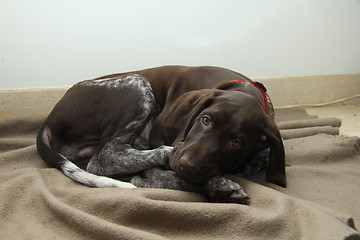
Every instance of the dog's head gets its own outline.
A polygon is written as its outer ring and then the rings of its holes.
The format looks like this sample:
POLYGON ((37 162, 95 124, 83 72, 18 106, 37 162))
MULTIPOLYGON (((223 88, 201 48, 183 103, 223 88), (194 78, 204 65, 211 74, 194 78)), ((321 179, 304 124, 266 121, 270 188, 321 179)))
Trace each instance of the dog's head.
POLYGON ((251 95, 240 91, 227 91, 215 89, 194 91, 185 94, 174 103, 165 123, 166 134, 174 145, 174 149, 170 161, 170 168, 190 182, 202 182, 211 176, 236 170, 248 163, 254 153, 270 147, 270 162, 266 173, 266 177, 268 181, 284 186, 286 185, 285 170, 285 159, 283 143, 278 129, 272 118, 265 113, 261 102, 251 95), (179 133, 174 136, 173 132, 179 133))

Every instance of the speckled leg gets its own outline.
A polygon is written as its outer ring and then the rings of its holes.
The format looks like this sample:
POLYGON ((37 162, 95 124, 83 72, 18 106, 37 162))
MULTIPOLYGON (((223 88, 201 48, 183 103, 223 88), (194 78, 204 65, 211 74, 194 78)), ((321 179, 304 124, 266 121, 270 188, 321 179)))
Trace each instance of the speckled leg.
POLYGON ((168 164, 169 158, 173 147, 165 146, 161 146, 155 149, 151 150, 138 150, 133 148, 129 145, 125 144, 117 144, 116 138, 105 146, 99 154, 93 156, 87 167, 87 171, 98 175, 109 176, 117 174, 132 174, 143 171, 143 170, 158 166, 164 166, 168 164))
POLYGON ((165 170, 157 168, 153 168, 143 172, 141 176, 139 175, 135 176, 131 179, 131 183, 137 187, 148 188, 161 188, 194 192, 202 194, 206 197, 213 202, 228 202, 233 203, 248 204, 250 199, 239 184, 233 181, 222 176, 215 176, 211 177, 203 183, 191 183, 182 178, 173 171, 171 170, 165 170))

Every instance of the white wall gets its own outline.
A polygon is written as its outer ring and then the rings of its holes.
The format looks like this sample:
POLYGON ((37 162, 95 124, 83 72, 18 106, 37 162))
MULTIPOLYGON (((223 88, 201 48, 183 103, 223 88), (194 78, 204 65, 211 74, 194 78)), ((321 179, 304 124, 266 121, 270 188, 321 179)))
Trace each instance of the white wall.
POLYGON ((250 77, 270 77, 354 73, 360 73, 360 0, 190 0, 25 0, 0 0, 0 89, 51 87, 69 86, 78 81, 116 72, 121 72, 169 64, 194 65, 214 65, 226 67, 242 73, 250 77))

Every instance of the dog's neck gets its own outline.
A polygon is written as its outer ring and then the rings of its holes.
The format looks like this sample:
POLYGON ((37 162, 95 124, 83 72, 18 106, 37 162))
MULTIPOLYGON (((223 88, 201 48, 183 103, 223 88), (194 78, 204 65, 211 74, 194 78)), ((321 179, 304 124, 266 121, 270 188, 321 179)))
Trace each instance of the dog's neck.
POLYGON ((267 115, 268 113, 268 102, 266 94, 267 89, 265 87, 262 83, 258 82, 254 82, 246 80, 240 79, 236 79, 238 80, 232 80, 228 82, 244 82, 249 83, 256 87, 261 93, 263 97, 264 103, 264 110, 267 115))

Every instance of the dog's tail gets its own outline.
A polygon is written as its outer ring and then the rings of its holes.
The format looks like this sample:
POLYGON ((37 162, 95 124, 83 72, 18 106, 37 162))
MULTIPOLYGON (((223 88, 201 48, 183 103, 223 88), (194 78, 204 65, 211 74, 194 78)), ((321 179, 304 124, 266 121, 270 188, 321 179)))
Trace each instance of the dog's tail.
POLYGON ((136 188, 133 184, 113 179, 108 177, 100 176, 90 173, 80 168, 63 155, 57 152, 51 147, 51 143, 52 135, 49 127, 43 125, 40 130, 37 136, 36 143, 38 152, 44 161, 60 170, 67 176, 75 181, 83 184, 88 186, 101 188, 106 187, 129 188, 136 188))

